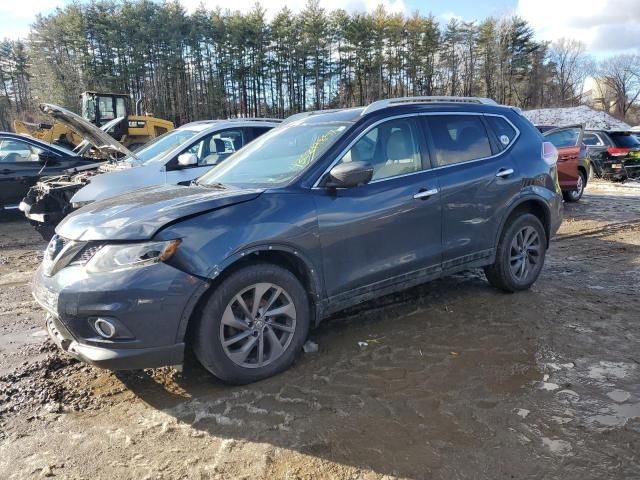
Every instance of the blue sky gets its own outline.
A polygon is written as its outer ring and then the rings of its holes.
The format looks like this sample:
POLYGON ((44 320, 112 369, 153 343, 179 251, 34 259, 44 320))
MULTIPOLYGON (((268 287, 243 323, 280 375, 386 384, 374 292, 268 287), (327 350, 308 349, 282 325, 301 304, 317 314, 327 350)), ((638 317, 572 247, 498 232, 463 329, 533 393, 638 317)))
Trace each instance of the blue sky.
MULTIPOLYGON (((468 20, 481 20, 487 16, 517 13, 526 19, 534 28, 538 39, 552 41, 564 36, 581 40, 586 44, 588 51, 598 57, 623 52, 638 52, 640 48, 640 0, 431 0, 427 1, 413 0, 321 0, 324 9, 344 8, 350 11, 373 10, 380 2, 390 11, 402 12, 408 15, 417 9, 424 14, 431 12, 443 23, 452 17, 468 20)), ((70 3, 74 0, 0 0, 0 37, 18 38, 26 36, 37 12, 50 13, 56 7, 70 3)), ((224 8, 232 4, 234 9, 249 10, 256 0, 236 0, 232 2, 216 0, 180 0, 189 11, 195 9, 201 2, 212 8, 219 5, 224 8)), ((306 0, 261 0, 271 16, 286 4, 294 11, 301 10, 306 0)))

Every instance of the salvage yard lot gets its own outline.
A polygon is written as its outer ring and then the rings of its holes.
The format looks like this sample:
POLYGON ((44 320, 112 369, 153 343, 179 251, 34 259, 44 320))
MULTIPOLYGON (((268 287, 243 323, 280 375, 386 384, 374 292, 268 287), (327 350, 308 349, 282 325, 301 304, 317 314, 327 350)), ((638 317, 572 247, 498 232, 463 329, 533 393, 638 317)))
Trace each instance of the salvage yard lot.
POLYGON ((331 319, 311 334, 320 347, 317 353, 303 354, 293 368, 276 377, 246 387, 228 387, 217 382, 191 359, 180 374, 171 368, 114 374, 79 364, 56 351, 42 331, 42 312, 31 298, 28 282, 45 246, 31 227, 18 217, 0 225, 0 478, 29 478, 42 475, 70 478, 375 478, 389 476, 435 479, 464 478, 561 478, 565 479, 640 478, 640 188, 596 181, 578 204, 566 204, 565 221, 549 252, 543 274, 531 290, 509 296, 489 287, 480 271, 467 272, 372 302, 331 319))

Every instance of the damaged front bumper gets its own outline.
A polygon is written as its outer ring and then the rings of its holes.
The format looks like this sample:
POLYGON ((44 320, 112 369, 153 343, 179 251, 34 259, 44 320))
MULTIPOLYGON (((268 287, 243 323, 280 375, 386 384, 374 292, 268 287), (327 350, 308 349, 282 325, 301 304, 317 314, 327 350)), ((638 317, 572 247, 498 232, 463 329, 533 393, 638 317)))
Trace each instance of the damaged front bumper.
POLYGON ((46 311, 46 327, 50 337, 63 351, 84 362, 110 370, 120 370, 150 368, 183 363, 186 326, 197 301, 207 285, 205 281, 162 263, 151 266, 123 271, 88 275, 80 264, 66 267, 52 276, 45 275, 42 266, 37 270, 33 280, 32 291, 34 298, 46 311), (96 326, 97 319, 107 319, 115 328, 112 336, 106 339, 96 326))

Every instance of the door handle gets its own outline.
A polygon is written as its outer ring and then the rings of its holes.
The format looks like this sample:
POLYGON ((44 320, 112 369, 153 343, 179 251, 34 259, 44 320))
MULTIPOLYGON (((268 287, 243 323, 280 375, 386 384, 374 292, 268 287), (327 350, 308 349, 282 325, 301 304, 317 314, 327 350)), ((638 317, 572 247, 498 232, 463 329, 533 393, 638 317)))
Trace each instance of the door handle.
POLYGON ((502 178, 507 177, 513 174, 514 173, 514 169, 510 168, 502 168, 496 173, 496 177, 500 177, 502 178))
POLYGON ((418 193, 414 194, 413 198, 416 199, 426 199, 438 193, 440 189, 436 188, 431 188, 433 189, 421 189, 418 193))

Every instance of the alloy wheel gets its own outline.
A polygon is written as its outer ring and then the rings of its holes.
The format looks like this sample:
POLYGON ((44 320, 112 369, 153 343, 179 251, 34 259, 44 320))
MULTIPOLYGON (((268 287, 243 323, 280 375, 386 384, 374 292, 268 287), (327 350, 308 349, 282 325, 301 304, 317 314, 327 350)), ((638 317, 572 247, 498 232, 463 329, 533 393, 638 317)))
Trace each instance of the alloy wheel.
POLYGON ((510 269, 514 278, 523 283, 534 271, 540 260, 541 244, 540 237, 535 229, 529 225, 519 230, 512 240, 510 248, 510 269))
POLYGON ((580 198, 582 194, 584 188, 584 184, 582 175, 580 173, 578 176, 576 188, 570 192, 571 197, 574 199, 580 198))
POLYGON ((256 283, 242 290, 233 297, 224 310, 220 325, 220 338, 224 352, 231 361, 244 368, 253 368, 264 367, 272 363, 286 351, 292 341, 296 326, 296 311, 295 306, 289 294, 281 287, 272 283, 256 283))

